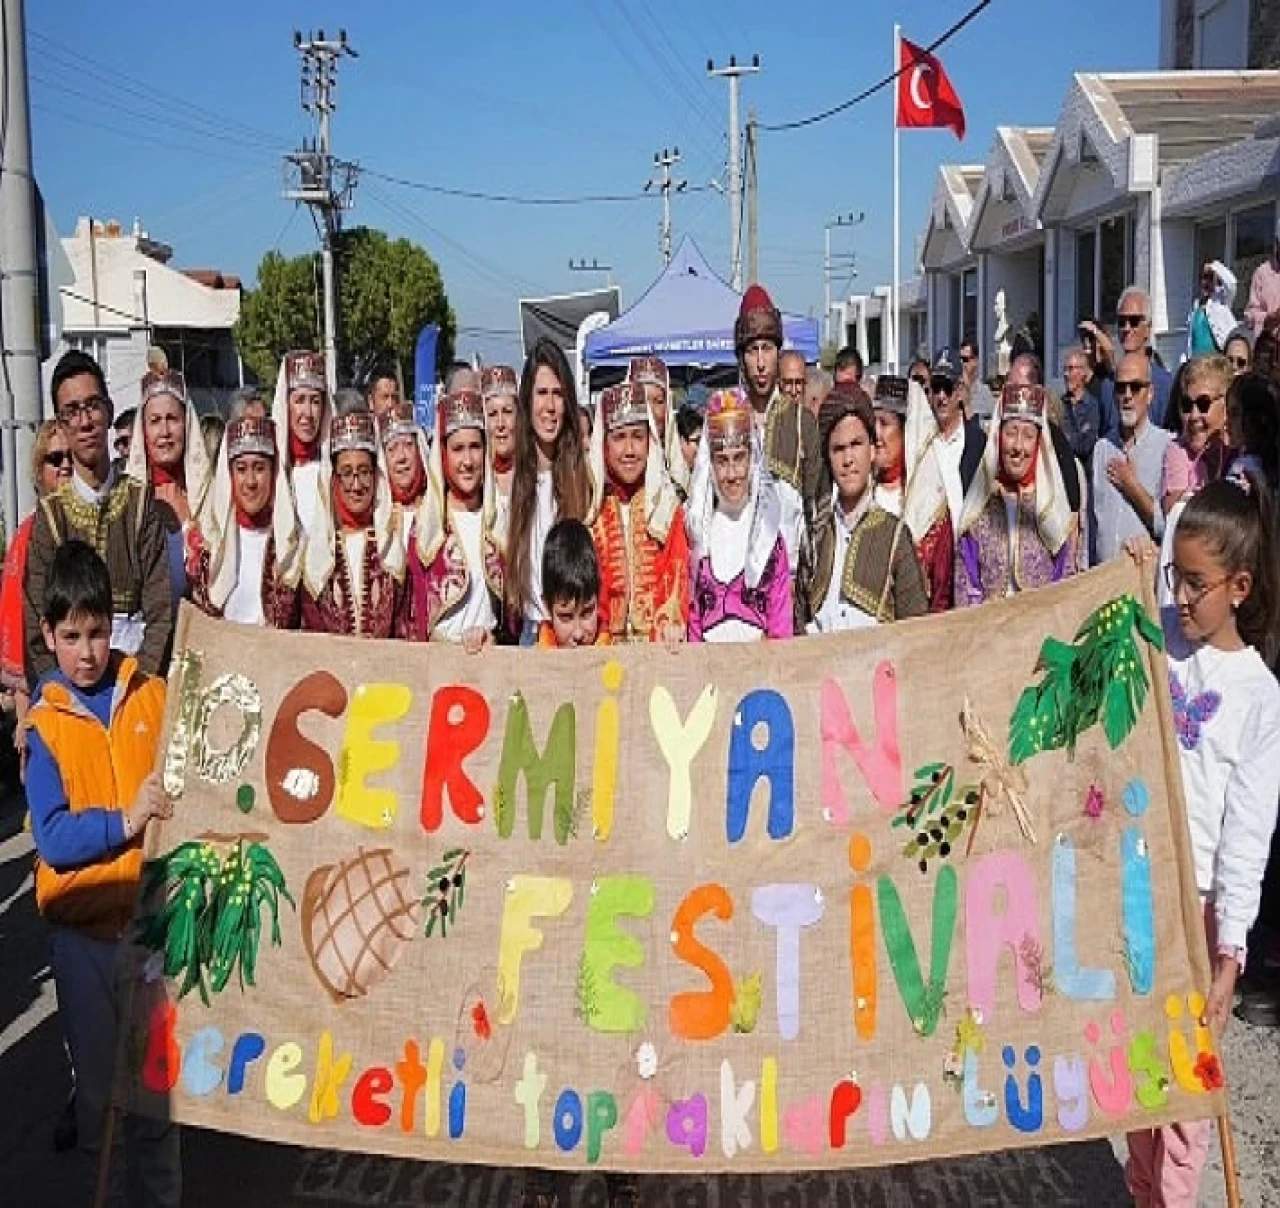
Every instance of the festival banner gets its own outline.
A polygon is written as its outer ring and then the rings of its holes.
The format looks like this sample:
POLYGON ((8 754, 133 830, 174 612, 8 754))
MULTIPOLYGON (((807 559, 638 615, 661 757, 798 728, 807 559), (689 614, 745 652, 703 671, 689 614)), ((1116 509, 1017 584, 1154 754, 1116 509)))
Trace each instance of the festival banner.
POLYGON ((414 379, 415 383, 414 398, 415 418, 419 426, 428 433, 434 433, 437 401, 437 349, 440 327, 433 323, 423 326, 416 340, 414 362, 414 379))
POLYGON ((176 814, 151 839, 138 935, 140 971, 121 1071, 134 1098, 185 1123, 309 1146, 498 1165, 703 1172, 868 1166, 1096 1137, 1225 1112, 1222 1067, 1200 1019, 1210 973, 1186 830, 1166 666, 1136 567, 1123 560, 1059 586, 975 609, 849 634, 751 646, 609 647, 557 652, 380 643, 239 627, 182 607, 160 761, 176 814))

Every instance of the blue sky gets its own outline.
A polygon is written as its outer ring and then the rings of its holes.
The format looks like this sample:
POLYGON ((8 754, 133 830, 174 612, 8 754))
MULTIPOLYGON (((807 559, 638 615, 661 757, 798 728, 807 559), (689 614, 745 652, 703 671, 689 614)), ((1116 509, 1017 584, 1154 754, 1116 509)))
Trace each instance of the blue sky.
MULTIPOLYGON (((726 177, 727 87, 705 76, 706 61, 761 54, 763 71, 743 82, 743 100, 766 124, 806 116, 849 97, 891 69, 892 24, 926 45, 969 7, 968 0, 862 0, 818 7, 722 0, 504 0, 352 3, 230 0, 200 6, 148 0, 114 6, 45 0, 26 4, 36 173, 57 226, 67 234, 79 214, 141 220, 152 236, 173 244, 179 266, 220 268, 251 280, 263 251, 302 253, 316 246, 309 217, 281 199, 280 154, 312 131, 299 103, 299 67, 291 30, 344 27, 361 57, 341 64, 334 151, 383 173, 448 186, 532 196, 639 192, 661 148, 680 147, 679 177, 704 190, 674 200, 675 239, 691 233, 717 270, 728 276, 728 208, 706 182, 726 177)), ((459 350, 510 360, 518 354, 517 298, 587 288, 602 278, 568 271, 570 258, 610 264, 627 305, 660 270, 658 200, 552 209, 516 207, 442 197, 364 177, 349 219, 412 238, 436 256, 463 329, 459 350)), ((1054 124, 1073 71, 1146 70, 1157 67, 1159 2, 997 0, 939 53, 965 105, 969 132, 963 145, 946 131, 906 132, 902 139, 904 274, 923 225, 938 163, 984 161, 997 124, 1054 124)), ((891 91, 797 133, 762 134, 759 153, 761 277, 785 309, 821 313, 823 224, 839 213, 862 210, 866 221, 852 232, 833 231, 833 251, 858 251, 859 287, 888 282, 892 258, 891 91)))

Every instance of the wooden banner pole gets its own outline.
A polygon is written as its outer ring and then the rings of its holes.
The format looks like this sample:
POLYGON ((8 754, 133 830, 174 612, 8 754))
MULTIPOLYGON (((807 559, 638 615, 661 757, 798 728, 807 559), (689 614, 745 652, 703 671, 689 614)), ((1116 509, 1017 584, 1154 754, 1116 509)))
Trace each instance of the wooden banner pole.
POLYGON ((112 1102, 107 1108, 104 1117, 101 1148, 98 1164, 95 1190, 93 1200, 93 1208, 105 1208, 108 1191, 115 1129, 118 1110, 112 1102))
POLYGON ((1224 1112, 1216 1121, 1219 1136, 1228 1208, 1242 1208, 1243 1202, 1241 1195, 1234 1137, 1228 1112, 1224 1112))

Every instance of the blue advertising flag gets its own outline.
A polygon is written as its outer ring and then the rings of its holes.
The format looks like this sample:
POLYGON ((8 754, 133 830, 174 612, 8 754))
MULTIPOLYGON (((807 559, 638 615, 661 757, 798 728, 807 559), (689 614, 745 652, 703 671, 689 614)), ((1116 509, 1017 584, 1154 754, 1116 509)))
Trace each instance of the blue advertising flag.
POLYGON ((436 362, 439 325, 429 323, 420 331, 415 348, 415 416, 419 425, 429 433, 434 431, 436 408, 436 362))

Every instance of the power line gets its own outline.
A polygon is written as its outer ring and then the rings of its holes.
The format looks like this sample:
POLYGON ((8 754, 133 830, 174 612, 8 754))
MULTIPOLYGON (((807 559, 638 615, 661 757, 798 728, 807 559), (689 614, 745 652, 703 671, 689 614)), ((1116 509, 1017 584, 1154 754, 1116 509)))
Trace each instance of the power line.
MULTIPOLYGON (((603 194, 572 196, 527 196, 452 187, 400 177, 359 165, 354 165, 361 175, 402 187, 449 197, 503 204, 546 207, 625 203, 647 200, 645 192, 622 194, 603 194)), ((710 185, 690 186, 685 192, 701 192, 709 189, 710 185)))
MULTIPOLYGON (((776 124, 759 123, 759 128, 764 131, 779 132, 797 129, 815 124, 847 110, 875 95, 895 82, 903 73, 905 69, 895 65, 895 70, 885 77, 856 95, 841 103, 823 111, 805 118, 776 124)), ((925 48, 925 53, 931 54, 958 33, 991 4, 992 0, 981 0, 954 24, 925 48)))

